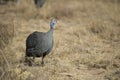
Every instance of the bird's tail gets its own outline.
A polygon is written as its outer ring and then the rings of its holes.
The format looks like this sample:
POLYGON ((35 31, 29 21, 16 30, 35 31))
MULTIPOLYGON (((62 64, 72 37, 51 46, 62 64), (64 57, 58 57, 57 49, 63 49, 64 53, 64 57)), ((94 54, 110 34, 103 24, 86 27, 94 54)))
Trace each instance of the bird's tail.
POLYGON ((26 49, 26 56, 30 56, 36 52, 37 51, 33 48, 29 48, 31 49, 26 49))

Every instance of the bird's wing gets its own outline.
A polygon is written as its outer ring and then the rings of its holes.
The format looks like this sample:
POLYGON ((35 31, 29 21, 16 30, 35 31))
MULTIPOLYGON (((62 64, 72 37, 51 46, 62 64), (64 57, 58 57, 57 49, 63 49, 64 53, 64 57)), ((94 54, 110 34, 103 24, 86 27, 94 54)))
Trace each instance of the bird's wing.
MULTIPOLYGON (((43 53, 50 49, 52 46, 52 41, 46 34, 45 32, 42 36, 38 34, 39 38, 38 36, 38 44, 36 45, 36 49, 41 53, 43 53)), ((41 34, 41 33, 40 32, 40 34, 41 34)))
POLYGON ((50 49, 53 45, 52 46, 52 41, 50 38, 49 39, 47 35, 46 37, 46 33, 40 32, 35 32, 31 34, 30 34, 27 39, 26 42, 26 46, 27 50, 31 50, 29 51, 33 50, 31 51, 38 53, 43 53, 50 49))
MULTIPOLYGON (((38 32, 33 32, 33 33, 29 35, 26 41, 26 47, 29 48, 35 48, 38 43, 42 41, 42 39, 43 38, 39 39, 39 41, 38 41, 38 34, 37 36, 38 32)), ((39 36, 41 36, 42 37, 43 35, 45 33, 39 32, 40 33, 39 36)))

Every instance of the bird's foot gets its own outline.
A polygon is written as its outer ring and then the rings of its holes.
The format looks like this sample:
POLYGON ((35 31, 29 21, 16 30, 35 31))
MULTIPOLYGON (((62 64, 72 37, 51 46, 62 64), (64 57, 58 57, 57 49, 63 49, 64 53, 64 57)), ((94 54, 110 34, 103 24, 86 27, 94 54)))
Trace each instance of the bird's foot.
POLYGON ((44 65, 44 62, 42 60, 41 64, 43 68, 44 65))
POLYGON ((24 65, 33 66, 35 66, 35 62, 31 60, 26 60, 24 65))

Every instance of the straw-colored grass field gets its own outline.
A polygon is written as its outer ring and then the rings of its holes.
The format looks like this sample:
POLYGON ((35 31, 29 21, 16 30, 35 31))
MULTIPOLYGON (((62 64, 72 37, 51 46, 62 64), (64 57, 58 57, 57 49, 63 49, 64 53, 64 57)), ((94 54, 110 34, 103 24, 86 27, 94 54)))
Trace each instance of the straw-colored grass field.
MULTIPOLYGON (((43 7, 39 9, 36 9, 33 0, 19 0, 21 1, 17 4, 10 2, 5 5, 0 5, 0 62, 0 80, 119 80, 120 78, 120 0, 47 0, 43 7), (46 56, 44 60, 46 66, 42 67, 38 65, 34 66, 29 66, 25 65, 24 61, 25 51, 25 43, 27 36, 31 33, 35 31, 46 32, 49 30, 49 23, 51 18, 56 18, 57 22, 56 26, 54 30, 54 47, 50 54, 46 56)), ((41 58, 36 58, 35 64, 40 64, 41 58)))

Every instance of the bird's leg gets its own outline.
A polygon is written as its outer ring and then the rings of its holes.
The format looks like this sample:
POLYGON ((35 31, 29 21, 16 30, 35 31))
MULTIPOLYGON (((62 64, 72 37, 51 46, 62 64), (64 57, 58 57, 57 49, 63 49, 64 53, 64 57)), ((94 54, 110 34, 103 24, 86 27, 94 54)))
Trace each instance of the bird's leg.
POLYGON ((25 56, 25 62, 24 60, 25 64, 26 65, 29 63, 28 58, 29 57, 25 56))
POLYGON ((33 60, 31 59, 27 60, 29 66, 35 66, 33 64, 35 59, 35 55, 33 55, 33 60))
POLYGON ((27 56, 25 56, 25 62, 29 61, 28 60, 27 56))
POLYGON ((33 63, 35 59, 35 55, 33 55, 33 63))
POLYGON ((44 60, 43 60, 46 55, 47 54, 42 54, 42 59, 41 64, 43 68, 44 65, 44 60))
POLYGON ((32 65, 32 64, 30 60, 29 60, 27 56, 25 56, 25 65, 33 66, 32 65))
POLYGON ((43 68, 44 63, 43 58, 44 60, 44 56, 42 56, 42 59, 41 64, 43 68))

